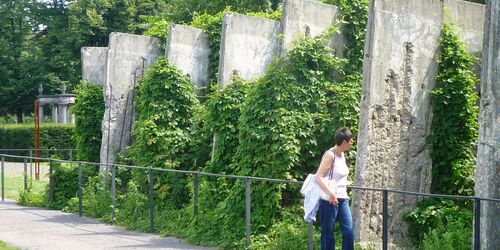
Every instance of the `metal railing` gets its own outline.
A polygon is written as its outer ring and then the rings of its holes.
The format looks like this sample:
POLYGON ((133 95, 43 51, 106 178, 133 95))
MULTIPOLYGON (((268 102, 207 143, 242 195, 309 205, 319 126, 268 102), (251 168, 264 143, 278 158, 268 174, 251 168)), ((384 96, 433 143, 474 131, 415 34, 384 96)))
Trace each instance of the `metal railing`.
POLYGON ((69 158, 70 161, 73 160, 73 156, 76 151, 76 149, 60 149, 44 148, 38 149, 30 148, 28 149, 0 149, 0 153, 9 152, 19 152, 28 154, 29 156, 30 177, 33 177, 33 161, 35 158, 35 153, 37 150, 39 154, 44 153, 49 154, 54 153, 59 155, 59 153, 66 153, 69 158))
MULTIPOLYGON (((251 183, 253 181, 265 181, 299 185, 303 183, 302 181, 295 181, 258 177, 216 174, 197 171, 178 170, 118 164, 105 164, 81 161, 65 160, 46 158, 0 154, 1 160, 1 179, 2 183, 1 187, 2 201, 4 201, 4 173, 5 157, 23 159, 24 161, 24 189, 27 190, 27 160, 36 159, 49 162, 49 201, 52 201, 54 196, 54 182, 52 176, 54 162, 76 164, 78 165, 78 212, 79 216, 83 215, 82 199, 83 199, 82 189, 83 182, 82 165, 106 166, 111 168, 112 223, 115 223, 116 199, 116 168, 121 167, 132 169, 140 169, 144 170, 148 173, 149 185, 149 220, 150 232, 155 232, 154 174, 156 172, 165 172, 183 174, 191 174, 193 177, 194 188, 193 193, 193 212, 195 221, 198 221, 198 193, 199 185, 198 176, 200 175, 233 179, 240 179, 245 181, 245 217, 246 247, 249 248, 251 241, 251 183)), ((382 249, 388 249, 388 221, 389 217, 388 208, 388 193, 395 193, 418 196, 439 198, 460 199, 474 200, 474 249, 480 249, 480 217, 481 201, 488 201, 500 203, 500 199, 485 198, 468 196, 433 194, 412 192, 388 189, 360 187, 356 186, 349 186, 350 189, 377 192, 382 192, 382 204, 383 208, 382 225, 382 249)), ((313 225, 311 221, 308 225, 308 249, 313 249, 313 225)))

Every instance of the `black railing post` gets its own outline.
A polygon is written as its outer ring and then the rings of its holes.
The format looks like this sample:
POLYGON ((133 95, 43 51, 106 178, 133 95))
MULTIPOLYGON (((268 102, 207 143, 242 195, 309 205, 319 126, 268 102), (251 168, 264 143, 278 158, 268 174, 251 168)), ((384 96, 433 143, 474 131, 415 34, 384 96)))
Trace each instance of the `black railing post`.
POLYGON ((193 173, 194 182, 193 199, 193 204, 195 224, 196 223, 198 222, 198 210, 197 206, 198 198, 198 190, 199 186, 198 175, 197 173, 193 173))
POLYGON ((82 164, 80 163, 78 163, 78 200, 79 216, 81 217, 83 213, 82 198, 83 200, 82 193, 82 181, 83 177, 82 170, 82 164))
POLYGON ((2 180, 1 189, 1 196, 3 202, 4 200, 4 166, 5 160, 3 155, 1 158, 1 182, 2 180))
POLYGON ((480 248, 480 225, 481 201, 479 198, 475 198, 474 219, 474 244, 473 242, 474 248, 475 250, 479 250, 480 248))
POLYGON ((54 160, 50 159, 49 164, 49 201, 52 202, 54 197, 54 187, 53 170, 53 161, 54 160))
POLYGON ((154 217, 154 182, 153 171, 151 168, 149 171, 149 204, 150 212, 149 210, 150 224, 150 232, 155 232, 154 217))
POLYGON ((251 241, 250 237, 251 231, 251 196, 250 183, 250 179, 246 176, 245 183, 246 181, 245 190, 245 198, 246 218, 246 248, 249 249, 250 247, 251 241))
POLYGON ((27 158, 24 157, 24 170, 23 177, 24 187, 24 191, 26 191, 28 189, 27 184, 27 158))
POLYGON ((31 180, 33 177, 33 173, 32 169, 33 171, 33 165, 32 167, 33 158, 32 160, 33 154, 32 149, 29 150, 30 162, 30 176, 31 180))
POLYGON ((383 232, 382 239, 383 237, 383 250, 387 250, 388 248, 388 192, 387 190, 383 190, 383 224, 382 228, 383 232))
POLYGON ((312 222, 308 222, 308 250, 313 250, 313 222, 311 221, 312 222))
POLYGON ((112 166, 112 171, 111 186, 112 204, 112 221, 113 225, 115 223, 115 219, 116 199, 116 173, 115 166, 112 166))

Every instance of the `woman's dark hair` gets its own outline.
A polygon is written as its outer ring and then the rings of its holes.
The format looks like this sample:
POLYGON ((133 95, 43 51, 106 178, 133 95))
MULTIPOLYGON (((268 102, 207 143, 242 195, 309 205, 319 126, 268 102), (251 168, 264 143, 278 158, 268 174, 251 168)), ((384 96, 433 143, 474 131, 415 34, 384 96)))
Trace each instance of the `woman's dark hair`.
POLYGON ((348 141, 352 139, 352 134, 348 128, 344 127, 343 127, 341 128, 340 128, 335 132, 334 139, 336 145, 339 146, 341 145, 343 141, 348 141))

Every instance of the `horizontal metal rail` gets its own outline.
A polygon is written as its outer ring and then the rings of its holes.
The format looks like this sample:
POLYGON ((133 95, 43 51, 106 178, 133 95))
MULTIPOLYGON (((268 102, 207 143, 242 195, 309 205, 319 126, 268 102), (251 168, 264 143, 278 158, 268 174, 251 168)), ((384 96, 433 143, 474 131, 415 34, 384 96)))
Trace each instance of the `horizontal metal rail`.
POLYGON ((30 149, 0 149, 0 152, 4 151, 8 152, 9 151, 41 151, 76 151, 76 149, 60 149, 42 148, 38 149, 32 148, 30 149))

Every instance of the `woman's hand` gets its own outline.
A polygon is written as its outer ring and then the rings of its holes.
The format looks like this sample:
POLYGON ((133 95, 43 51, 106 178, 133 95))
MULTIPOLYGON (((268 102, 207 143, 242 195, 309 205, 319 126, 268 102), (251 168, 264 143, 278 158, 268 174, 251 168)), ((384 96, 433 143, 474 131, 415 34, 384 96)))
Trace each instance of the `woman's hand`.
POLYGON ((331 194, 333 195, 328 195, 329 201, 330 204, 334 205, 338 205, 338 202, 337 198, 335 194, 331 194))

